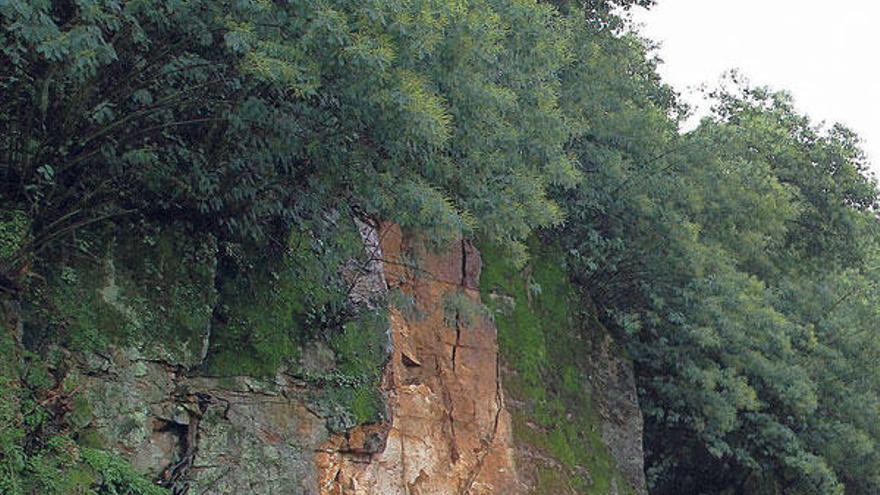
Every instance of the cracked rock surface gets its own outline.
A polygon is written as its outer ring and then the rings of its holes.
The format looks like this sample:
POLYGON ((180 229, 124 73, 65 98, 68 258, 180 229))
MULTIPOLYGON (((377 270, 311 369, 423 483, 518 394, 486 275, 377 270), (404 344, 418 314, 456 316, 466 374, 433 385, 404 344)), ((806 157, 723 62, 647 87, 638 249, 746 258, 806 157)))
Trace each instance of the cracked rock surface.
POLYGON ((388 286, 412 297, 415 308, 391 308, 392 356, 384 375, 390 421, 385 427, 368 426, 328 439, 315 456, 321 495, 412 494, 515 494, 517 485, 511 445, 509 418, 504 407, 502 390, 498 377, 498 351, 494 324, 485 318, 452 314, 445 304, 451 297, 463 297, 478 307, 479 254, 468 241, 459 241, 437 254, 408 243, 396 227, 386 226, 381 237, 388 286), (371 435, 384 435, 384 448, 375 452, 365 446, 363 440, 371 435), (416 265, 405 260, 419 260, 416 265))
POLYGON ((132 349, 116 349, 110 356, 82 358, 70 373, 76 376, 87 399, 92 405, 91 418, 86 426, 114 450, 124 455, 135 468, 161 480, 177 494, 272 494, 315 495, 317 483, 311 459, 313 451, 327 438, 326 420, 310 408, 306 387, 292 379, 281 376, 274 382, 259 381, 242 377, 227 379, 183 376, 177 367, 166 363, 141 360, 132 349))

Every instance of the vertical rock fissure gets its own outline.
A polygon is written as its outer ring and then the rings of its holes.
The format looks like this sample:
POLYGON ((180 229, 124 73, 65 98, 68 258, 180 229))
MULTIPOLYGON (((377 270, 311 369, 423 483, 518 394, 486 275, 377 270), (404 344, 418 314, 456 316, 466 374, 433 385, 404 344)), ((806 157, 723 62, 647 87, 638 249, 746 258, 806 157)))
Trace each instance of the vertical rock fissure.
POLYGON ((456 335, 454 344, 452 349, 451 358, 451 362, 453 373, 455 373, 457 368, 457 353, 460 346, 461 338, 461 315, 460 310, 456 310, 454 322, 456 335))
POLYGON ((447 423, 449 429, 448 446, 449 444, 450 458, 452 463, 457 463, 460 457, 457 446, 456 432, 454 414, 454 406, 447 382, 446 375, 438 358, 435 357, 435 368, 439 378, 443 382, 441 387, 442 393, 442 397, 446 411, 447 423))
POLYGON ((195 459, 198 452, 199 430, 201 417, 206 411, 210 398, 204 394, 196 394, 196 405, 198 412, 188 409, 189 422, 185 427, 185 435, 183 435, 183 451, 180 461, 166 469, 166 486, 170 487, 173 495, 186 495, 190 489, 189 471, 195 463, 195 459))
POLYGON ((199 360, 194 369, 204 369, 211 349, 212 340, 214 333, 214 326, 223 320, 222 312, 223 304, 219 295, 223 293, 223 289, 221 275, 225 256, 222 249, 218 249, 212 280, 213 288, 218 297, 215 299, 213 307, 211 309, 211 314, 207 322, 207 327, 202 340, 202 348, 200 351, 199 360))
MULTIPOLYGON (((460 346, 462 329, 461 314, 460 308, 456 308, 454 322, 456 335, 451 357, 452 369, 455 373, 457 364, 457 353, 460 346)), ((460 266, 460 285, 464 291, 467 287, 467 247, 464 240, 460 240, 461 261, 460 266)))
POLYGON ((400 476, 400 486, 405 488, 407 492, 406 495, 409 495, 408 470, 406 459, 406 441, 402 437, 400 444, 400 461, 401 465, 400 476))
MULTIPOLYGON (((382 493, 408 495, 423 493, 461 495, 518 493, 512 448, 506 443, 509 427, 501 390, 496 335, 488 318, 481 318, 479 289, 480 255, 469 241, 456 240, 440 253, 425 252, 417 262, 425 268, 411 273, 405 269, 415 265, 396 262, 407 250, 408 239, 393 226, 385 240, 385 268, 391 266, 390 283, 413 295, 413 301, 420 313, 392 312, 391 326, 395 352, 391 370, 401 372, 399 381, 389 377, 391 402, 389 408, 397 411, 389 431, 388 450, 376 453, 366 463, 348 459, 343 455, 318 456, 322 495, 382 493)), ((343 441, 334 439, 328 445, 336 445, 343 441)), ((421 256, 417 246, 412 252, 421 256)))
POLYGON ((493 428, 483 448, 478 454, 475 466, 471 474, 460 495, 468 495, 473 485, 481 473, 487 457, 495 444, 504 407, 501 378, 501 367, 500 352, 496 352, 495 385, 495 411, 493 421, 493 428))
POLYGON ((460 274, 461 286, 468 289, 467 284, 467 265, 468 261, 467 256, 467 245, 465 240, 460 240, 461 258, 461 270, 460 274))

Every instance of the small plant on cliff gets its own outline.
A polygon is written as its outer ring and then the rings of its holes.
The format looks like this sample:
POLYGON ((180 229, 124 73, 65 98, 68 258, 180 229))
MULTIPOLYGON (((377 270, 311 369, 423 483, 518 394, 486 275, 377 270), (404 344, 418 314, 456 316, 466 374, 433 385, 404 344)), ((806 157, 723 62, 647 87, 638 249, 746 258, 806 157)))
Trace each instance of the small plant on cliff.
POLYGON ((478 301, 476 301, 460 291, 455 291, 444 296, 443 301, 444 321, 447 326, 451 328, 467 327, 481 323, 491 322, 494 316, 489 309, 478 301))

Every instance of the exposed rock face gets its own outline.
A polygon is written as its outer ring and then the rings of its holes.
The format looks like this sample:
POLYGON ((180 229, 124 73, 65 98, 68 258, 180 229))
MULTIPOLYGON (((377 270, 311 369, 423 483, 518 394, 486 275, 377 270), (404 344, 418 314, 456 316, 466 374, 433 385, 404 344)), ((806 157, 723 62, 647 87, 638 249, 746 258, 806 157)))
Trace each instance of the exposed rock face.
MULTIPOLYGON (((333 407, 321 399, 321 385, 282 370, 272 379, 200 377, 191 365, 194 353, 181 357, 154 349, 112 348, 105 353, 66 353, 64 373, 76 388, 80 404, 66 419, 77 433, 125 456, 139 470, 161 480, 176 495, 252 494, 295 495, 469 495, 526 493, 537 486, 528 465, 521 466, 519 477, 515 462, 552 465, 557 462, 525 444, 516 444, 501 382, 510 372, 500 368, 497 329, 480 304, 481 256, 468 241, 459 241, 435 253, 406 238, 396 226, 358 225, 369 256, 368 262, 348 267, 352 278, 351 303, 370 309, 388 293, 391 348, 381 384, 386 404, 386 421, 333 433, 350 425, 335 423, 333 407)), ((639 494, 645 493, 641 446, 641 421, 630 364, 619 358, 608 335, 583 356, 590 359, 603 439, 620 473, 639 494)), ((317 340, 302 348, 301 371, 317 375, 334 370, 334 352, 317 340)), ((513 413, 528 406, 512 404, 513 413)), ((571 470, 557 465, 560 474, 571 470)))
POLYGON ((177 493, 202 494, 290 494, 315 495, 316 481, 310 455, 327 437, 325 420, 310 407, 307 388, 293 379, 281 377, 274 384, 247 378, 225 379, 184 377, 180 368, 161 362, 144 360, 131 350, 117 350, 108 356, 86 355, 77 357, 77 367, 69 373, 80 385, 92 410, 82 426, 100 436, 105 443, 128 459, 135 468, 161 479, 177 493))
POLYGON ((510 433, 510 421, 505 409, 499 377, 496 331, 490 320, 470 309, 479 307, 478 279, 480 270, 480 256, 469 242, 460 242, 440 254, 414 253, 418 246, 408 244, 396 227, 387 227, 382 234, 385 272, 389 286, 412 298, 412 307, 391 309, 393 354, 384 377, 390 420, 387 425, 358 428, 344 436, 334 436, 325 443, 315 457, 322 495, 411 494, 516 494, 516 482, 510 433), (409 265, 413 260, 418 260, 418 266, 409 265))
MULTIPOLYGON (((370 256, 366 266, 353 266, 352 304, 370 307, 390 286, 413 304, 389 310, 393 353, 384 374, 388 422, 362 426, 341 435, 331 436, 327 414, 313 386, 282 372, 272 380, 201 377, 189 370, 190 361, 177 361, 148 349, 112 348, 106 353, 72 353, 66 361, 69 380, 77 385, 88 409, 72 415, 76 428, 123 455, 138 469, 162 480, 177 494, 451 494, 516 493, 509 425, 499 381, 495 326, 479 312, 479 255, 470 243, 460 242, 439 254, 430 254, 406 243, 396 226, 380 231, 359 225, 370 256)), ((332 367, 333 358, 325 347, 315 342, 304 349, 303 369, 317 371, 332 367)))

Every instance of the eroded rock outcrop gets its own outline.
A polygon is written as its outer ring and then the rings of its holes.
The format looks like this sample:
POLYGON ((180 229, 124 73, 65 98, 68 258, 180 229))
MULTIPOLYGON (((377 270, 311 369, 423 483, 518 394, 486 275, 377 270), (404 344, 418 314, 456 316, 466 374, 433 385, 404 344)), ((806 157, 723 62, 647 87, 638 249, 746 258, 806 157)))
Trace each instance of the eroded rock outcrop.
POLYGON ((325 419, 310 402, 311 394, 305 384, 280 374, 275 382, 242 377, 226 379, 184 376, 181 368, 163 362, 146 360, 130 349, 116 349, 104 356, 89 354, 73 356, 77 364, 67 375, 81 387, 83 402, 91 406, 88 412, 78 411, 82 431, 88 432, 105 446, 125 456, 135 468, 158 479, 175 493, 202 494, 291 494, 314 495, 317 482, 310 456, 328 435, 325 419))
POLYGON ((604 333, 596 337, 594 342, 591 366, 594 389, 598 391, 596 395, 596 408, 601 418, 601 431, 603 441, 615 462, 616 468, 638 495, 647 495, 646 482, 644 470, 643 433, 643 419, 639 404, 634 372, 632 362, 624 358, 609 334, 604 333))
POLYGON ((480 282, 486 305, 493 313, 498 330, 499 347, 502 359, 501 373, 512 423, 513 443, 521 492, 560 495, 597 494, 606 495, 645 494, 641 447, 642 423, 631 365, 614 345, 611 335, 598 319, 596 309, 588 305, 588 298, 570 282, 565 265, 566 257, 557 247, 534 242, 530 247, 530 258, 525 266, 519 267, 509 261, 502 250, 489 246, 484 250, 485 268, 480 282))
POLYGON ((358 428, 344 435, 332 436, 315 456, 322 495, 411 494, 515 494, 517 486, 510 433, 510 420, 505 408, 499 376, 496 330, 492 321, 480 313, 478 284, 480 257, 471 244, 463 241, 435 255, 404 238, 396 227, 387 227, 382 233, 383 262, 388 285, 410 301, 409 307, 391 307, 392 356, 385 373, 383 386, 386 392, 390 419, 386 425, 358 428))

